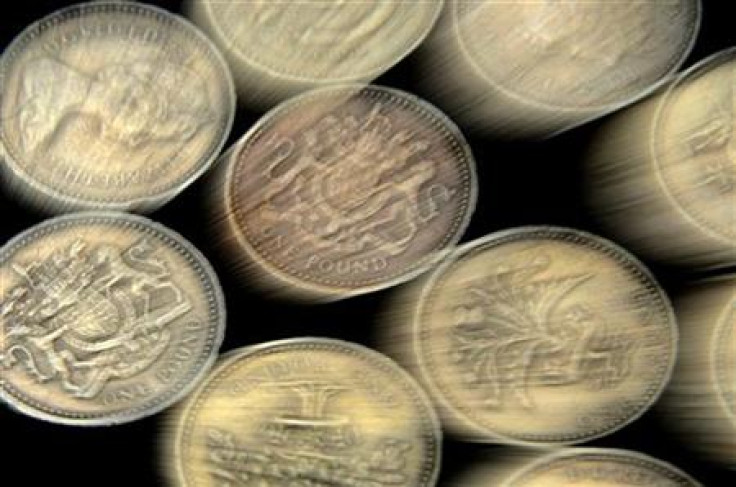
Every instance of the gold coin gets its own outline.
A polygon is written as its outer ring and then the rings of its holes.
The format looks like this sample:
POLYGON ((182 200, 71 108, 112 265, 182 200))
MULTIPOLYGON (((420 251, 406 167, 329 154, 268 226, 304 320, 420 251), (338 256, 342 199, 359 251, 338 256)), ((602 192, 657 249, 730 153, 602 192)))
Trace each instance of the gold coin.
POLYGON ((266 1, 244 2, 225 2, 213 0, 191 1, 190 17, 206 31, 225 54, 234 73, 242 99, 261 104, 281 100, 302 91, 329 83, 367 82, 377 77, 407 55, 422 41, 434 24, 442 8, 443 0, 425 1, 380 1, 376 2, 327 0, 315 2, 282 2, 266 1))
POLYGON ((603 239, 576 230, 553 227, 524 227, 495 233, 462 247, 432 274, 415 308, 413 345, 419 370, 445 412, 450 424, 480 440, 532 444, 567 444, 585 441, 611 433, 637 418, 656 400, 668 380, 676 352, 677 333, 670 303, 647 269, 624 250, 603 239))
POLYGON ((0 67, 3 95, 0 107, 0 137, 7 153, 6 175, 20 196, 53 211, 77 209, 153 210, 175 196, 207 169, 222 147, 232 124, 235 101, 233 83, 224 59, 205 36, 186 20, 154 7, 127 2, 104 1, 64 8, 27 27, 6 49, 0 67))
POLYGON ((338 298, 388 287, 425 271, 443 251, 457 242, 465 228, 475 204, 476 186, 474 163, 469 147, 453 123, 434 107, 406 93, 382 87, 349 85, 319 89, 292 99, 272 110, 240 140, 222 165, 224 173, 222 200, 218 203, 226 218, 226 234, 234 237, 235 249, 255 269, 294 293, 309 296, 338 298))
POLYGON ((527 466, 506 482, 502 487, 569 487, 573 486, 602 487, 651 486, 664 487, 697 487, 701 485, 688 475, 671 465, 643 454, 624 450, 593 448, 576 448, 550 454, 541 458, 527 466))
POLYGON ((91 212, 58 217, 44 222, 11 239, 0 251, 0 397, 12 407, 28 415, 52 422, 79 425, 104 425, 131 421, 158 412, 181 398, 201 377, 213 361, 223 336, 225 317, 224 303, 216 276, 203 256, 177 234, 144 218, 121 213, 91 212))
POLYGON ((274 486, 300 485, 308 479, 309 485, 343 485, 368 486, 381 485, 430 486, 435 484, 439 465, 441 436, 438 422, 427 398, 410 377, 387 358, 362 346, 330 339, 303 338, 279 341, 246 348, 232 354, 216 368, 180 411, 174 426, 170 472, 177 484, 191 487, 246 483, 274 486))
POLYGON ((681 331, 681 343, 677 364, 662 408, 672 430, 680 433, 684 444, 707 455, 709 459, 736 466, 736 276, 729 275, 694 284, 675 302, 681 331))
POLYGON ((652 158, 664 192, 675 207, 682 211, 683 217, 693 222, 700 230, 722 244, 730 246, 736 260, 736 131, 734 127, 736 103, 736 48, 721 52, 703 61, 678 77, 661 100, 654 124, 652 136, 652 158))
POLYGON ((545 135, 569 128, 611 111, 642 97, 678 69, 692 48, 700 25, 700 0, 651 1, 645 0, 595 0, 563 1, 485 0, 477 1, 451 0, 423 55, 429 88, 437 91, 448 111, 479 128, 516 135, 545 135))

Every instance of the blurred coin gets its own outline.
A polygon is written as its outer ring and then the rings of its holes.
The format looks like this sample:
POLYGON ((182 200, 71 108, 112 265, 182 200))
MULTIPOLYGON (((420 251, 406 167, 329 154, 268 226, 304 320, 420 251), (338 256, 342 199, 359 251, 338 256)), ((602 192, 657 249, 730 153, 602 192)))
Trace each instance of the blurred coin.
POLYGON ((695 284, 675 302, 682 337, 679 355, 672 382, 662 409, 672 429, 680 433, 684 444, 706 454, 708 458, 736 467, 736 276, 730 275, 695 284))
POLYGON ((643 454, 624 450, 593 448, 576 448, 550 454, 530 464, 504 483, 502 487, 563 487, 574 486, 597 487, 654 486, 661 487, 698 487, 700 484, 688 475, 671 465, 643 454))
POLYGON ((311 485, 371 485, 431 486, 435 484, 439 463, 441 435, 436 417, 425 395, 407 374, 387 358, 362 346, 330 339, 303 338, 278 341, 250 347, 231 355, 217 367, 181 410, 174 425, 170 473, 177 484, 185 486, 211 486, 244 482, 262 485, 296 485, 308 480, 311 485))
POLYGON ((235 241, 233 253, 242 255, 246 263, 278 287, 301 296, 338 298, 388 287, 419 274, 438 259, 438 254, 457 242, 465 228, 475 204, 476 183, 471 150, 453 123, 434 107, 406 93, 382 87, 349 85, 316 90, 287 101, 269 113, 239 141, 223 163, 224 179, 219 183, 224 189, 218 206, 226 219, 225 235, 235 241))
POLYGON ((647 0, 610 1, 606 0, 553 1, 493 0, 477 1, 451 0, 439 29, 426 53, 427 75, 434 80, 433 87, 445 92, 445 102, 468 113, 468 118, 477 124, 505 132, 546 134, 578 124, 628 103, 642 96, 679 67, 690 51, 700 24, 700 2, 696 0, 651 1, 647 0))
POLYGON ((736 144, 734 121, 736 66, 736 49, 731 48, 705 59, 675 79, 668 88, 647 102, 625 112, 604 127, 590 156, 588 182, 589 200, 595 210, 614 233, 631 246, 655 259, 701 267, 723 267, 736 264, 736 144))
POLYGON ((144 218, 120 213, 92 212, 64 216, 45 221, 10 240, 0 251, 0 396, 12 407, 31 416, 58 423, 81 425, 102 425, 127 422, 158 412, 179 399, 196 383, 214 359, 222 338, 225 321, 224 303, 216 276, 203 256, 176 233, 144 218))
POLYGON ((235 103, 231 76, 222 57, 202 33, 184 19, 154 7, 126 2, 102 2, 67 7, 27 27, 6 49, 0 68, 3 95, 0 107, 0 135, 8 155, 5 174, 20 196, 51 211, 85 208, 145 211, 155 209, 176 195, 207 169, 222 147, 232 124, 235 103))
POLYGON ((415 312, 413 344, 419 371, 442 406, 450 425, 478 440, 542 445, 576 443, 607 435, 637 418, 655 401, 668 380, 676 351, 677 332, 669 301, 646 268, 624 250, 607 241, 577 230, 552 227, 522 227, 493 234, 460 248, 430 278, 421 295, 415 312))
POLYGON ((327 0, 304 2, 287 2, 263 0, 249 2, 206 0, 189 1, 190 17, 207 32, 225 54, 233 71, 242 100, 259 105, 269 105, 305 90, 329 83, 366 82, 373 80, 408 54, 424 39, 436 20, 442 8, 443 0, 425 1, 404 0, 384 1, 355 1, 327 0))

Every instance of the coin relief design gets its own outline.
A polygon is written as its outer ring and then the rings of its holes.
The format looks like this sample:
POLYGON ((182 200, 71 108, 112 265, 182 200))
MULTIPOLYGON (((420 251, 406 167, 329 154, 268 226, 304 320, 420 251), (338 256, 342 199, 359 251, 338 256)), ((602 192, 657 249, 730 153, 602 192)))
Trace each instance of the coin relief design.
POLYGON ((177 399, 188 390, 214 359, 222 337, 224 322, 224 306, 216 278, 203 257, 171 231, 139 217, 112 213, 81 213, 73 216, 48 220, 13 239, 0 251, 0 367, 3 373, 1 396, 12 406, 31 415, 56 422, 82 424, 102 424, 128 421, 156 412, 177 399))
POLYGON ((434 486, 439 460, 440 433, 437 420, 426 397, 407 375, 388 359, 371 350, 349 343, 325 339, 292 339, 250 347, 230 356, 218 367, 181 412, 173 441, 178 483, 189 486, 222 485, 284 485, 309 479, 310 485, 401 486, 434 486))
POLYGON ((463 53, 475 68, 489 83, 513 96, 544 107, 568 110, 598 110, 612 108, 640 95, 666 75, 676 70, 690 51, 700 23, 700 2, 691 0, 679 0, 668 2, 655 2, 636 0, 614 2, 602 1, 569 2, 488 0, 481 2, 453 1, 451 11, 454 29, 463 53))
POLYGON ((17 37, 6 51, 0 72, 4 91, 0 132, 8 154, 9 173, 24 183, 32 195, 47 198, 61 208, 150 209, 171 198, 207 168, 225 141, 233 119, 235 98, 230 74, 219 53, 196 28, 177 16, 149 6, 116 2, 97 2, 63 9, 30 26, 17 37))
POLYGON ((717 391, 728 415, 736 427, 736 295, 726 307, 719 322, 713 338, 712 360, 714 377, 717 391))
POLYGON ((504 483, 502 487, 554 487, 583 486, 620 487, 640 485, 664 487, 697 487, 702 485, 688 475, 671 465, 648 456, 631 451, 599 448, 574 448, 547 455, 530 464, 504 483))
POLYGON ((283 79, 319 82, 337 82, 366 81, 382 73, 409 53, 427 34, 437 18, 442 7, 443 1, 423 2, 402 1, 380 2, 342 2, 338 1, 289 3, 262 1, 243 3, 205 0, 196 5, 211 35, 233 57, 232 62, 243 63, 283 79))
POLYGON ((583 441, 612 432, 635 418, 652 404, 668 380, 676 350, 676 330, 669 302, 647 271, 627 253, 610 243, 578 231, 552 227, 528 227, 496 233, 462 247, 434 273, 423 292, 414 319, 414 346, 420 370, 440 401, 475 434, 491 440, 543 443, 570 443, 583 441))
POLYGON ((475 203, 474 163, 466 143, 453 124, 434 108, 408 94, 380 87, 349 87, 320 89, 283 104, 269 114, 247 135, 230 160, 225 195, 231 226, 252 259, 283 280, 295 286, 323 294, 351 294, 384 287, 419 272, 437 258, 437 253, 459 240, 475 203))
POLYGON ((736 239, 736 219, 734 211, 736 204, 736 141, 734 125, 734 110, 736 106, 736 94, 733 87, 736 82, 736 50, 729 49, 704 60, 680 76, 660 102, 652 134, 652 160, 665 192, 678 209, 712 237, 730 243, 736 239))

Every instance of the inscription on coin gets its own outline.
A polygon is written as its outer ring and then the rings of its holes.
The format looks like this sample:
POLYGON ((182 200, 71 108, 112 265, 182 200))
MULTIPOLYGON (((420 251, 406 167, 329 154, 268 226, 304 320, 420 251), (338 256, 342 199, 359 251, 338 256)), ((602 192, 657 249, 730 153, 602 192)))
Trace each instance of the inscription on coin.
POLYGON ((146 220, 114 213, 82 213, 76 216, 50 220, 16 237, 0 253, 0 338, 0 368, 3 372, 2 395, 10 404, 32 415, 53 421, 86 424, 124 421, 155 412, 175 400, 197 377, 212 360, 221 339, 223 310, 215 277, 200 256, 172 233, 146 220))
POLYGON ((232 82, 223 60, 202 34, 184 20, 153 7, 115 2, 97 2, 64 9, 29 27, 9 46, 0 69, 4 92, 0 132, 8 153, 9 174, 25 183, 30 197, 43 197, 58 208, 85 208, 146 209, 169 199, 206 168, 224 142, 232 120, 234 105, 232 82))
POLYGON ((475 187, 473 160, 461 135, 441 113, 410 95, 380 87, 338 87, 314 91, 282 105, 266 116, 256 128, 244 137, 243 145, 230 160, 225 197, 232 228, 251 257, 268 270, 293 285, 324 294, 350 294, 390 285, 422 270, 436 258, 436 254, 459 239, 474 205, 475 187))
POLYGON ((387 359, 374 352, 343 342, 321 339, 294 339, 252 347, 229 357, 213 374, 182 411, 175 438, 174 458, 177 463, 177 481, 186 486, 231 485, 284 485, 306 479, 314 486, 349 485, 365 487, 434 485, 438 464, 439 428, 428 401, 412 380, 387 359))
POLYGON ((494 234, 463 247, 437 270, 424 289, 415 316, 415 350, 420 370, 451 418, 473 434, 491 440, 543 443, 572 443, 607 434, 637 417, 655 400, 668 380, 675 354, 676 332, 669 302, 647 271, 621 249, 588 234, 554 227, 527 227, 494 234))

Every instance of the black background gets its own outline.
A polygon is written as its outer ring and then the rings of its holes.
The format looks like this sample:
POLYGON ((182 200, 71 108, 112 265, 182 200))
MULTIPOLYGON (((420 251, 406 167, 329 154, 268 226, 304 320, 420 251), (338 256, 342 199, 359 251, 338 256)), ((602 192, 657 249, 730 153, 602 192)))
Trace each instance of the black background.
MULTIPOLYGON (((53 425, 0 408, 0 486, 41 486, 55 484, 73 486, 145 486, 164 485, 158 456, 166 413, 121 426, 88 428, 53 425)), ((592 136, 600 124, 600 120, 544 142, 504 142, 481 136, 467 136, 478 164, 479 188, 478 206, 463 241, 471 240, 496 230, 526 224, 553 224, 583 229, 609 237, 583 203, 581 161, 592 136)), ((355 341, 375 348, 377 328, 391 290, 328 304, 292 304, 267 300, 235 275, 219 254, 205 220, 203 197, 210 188, 201 180, 150 217, 178 231, 207 255, 220 276, 228 306, 228 325, 222 351, 274 339, 302 336, 323 336, 355 341)), ((655 408, 631 425, 614 434, 586 445, 629 449, 644 452, 679 466, 707 486, 736 486, 736 473, 708 462, 687 448, 687 442, 669 432, 659 410, 655 408)), ((730 1, 705 0, 700 36, 684 68, 725 47, 736 46, 736 32, 729 9, 730 1)), ((73 2, 32 0, 6 2, 0 12, 0 46, 4 47, 29 23, 73 2)), ((451 485, 454 476, 481 454, 485 456, 503 452, 502 447, 473 445, 446 436, 440 485, 451 485)), ((46 217, 15 203, 3 191, 0 195, 0 244, 46 217)), ((698 273, 690 269, 670 267, 645 260, 667 292, 676 297, 698 273)), ((420 75, 411 56, 375 82, 416 92, 420 75)), ((239 109, 228 145, 241 136, 260 114, 239 109)), ((181 1, 160 1, 150 2, 173 12, 181 12, 181 1)), ((432 101, 432 93, 420 92, 420 96, 432 101)))

